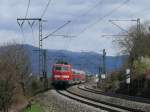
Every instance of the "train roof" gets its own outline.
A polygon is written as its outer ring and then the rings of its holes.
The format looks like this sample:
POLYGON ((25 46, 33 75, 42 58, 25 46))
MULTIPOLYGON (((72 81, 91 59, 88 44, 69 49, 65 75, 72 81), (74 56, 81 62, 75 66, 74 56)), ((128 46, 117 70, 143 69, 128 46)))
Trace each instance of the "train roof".
POLYGON ((73 72, 81 74, 85 74, 85 71, 76 69, 72 69, 73 72))
POLYGON ((53 66, 72 66, 69 64, 53 64, 53 66))

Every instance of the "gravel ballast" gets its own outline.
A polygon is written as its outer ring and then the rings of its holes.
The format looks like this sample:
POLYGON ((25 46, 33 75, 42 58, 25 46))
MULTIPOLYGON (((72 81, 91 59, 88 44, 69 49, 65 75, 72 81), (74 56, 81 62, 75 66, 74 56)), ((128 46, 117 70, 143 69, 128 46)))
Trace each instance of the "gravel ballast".
POLYGON ((108 111, 97 109, 99 108, 95 108, 91 106, 89 106, 85 104, 72 100, 61 95, 54 90, 50 90, 50 91, 44 93, 37 96, 36 96, 35 100, 36 98, 38 103, 39 102, 43 108, 45 112, 106 112, 108 111))
POLYGON ((137 102, 127 100, 119 98, 112 97, 98 94, 93 93, 78 89, 77 86, 76 86, 69 88, 69 91, 71 91, 78 94, 89 97, 90 98, 95 99, 101 101, 103 101, 108 103, 112 103, 113 104, 122 106, 130 108, 138 109, 142 110, 146 112, 150 112, 150 104, 137 102))

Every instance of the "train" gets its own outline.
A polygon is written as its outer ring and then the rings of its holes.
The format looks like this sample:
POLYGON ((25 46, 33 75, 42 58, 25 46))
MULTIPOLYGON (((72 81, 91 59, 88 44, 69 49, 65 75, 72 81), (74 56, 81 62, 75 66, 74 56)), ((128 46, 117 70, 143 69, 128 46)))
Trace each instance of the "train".
POLYGON ((72 66, 70 64, 66 63, 55 63, 57 64, 53 64, 52 69, 52 85, 54 85, 56 87, 62 87, 64 88, 70 85, 77 84, 85 82, 86 78, 85 72, 84 72, 80 70, 78 70, 72 69, 72 66))
POLYGON ((85 76, 86 73, 84 71, 75 69, 72 69, 73 75, 72 76, 73 82, 71 83, 75 84, 84 83, 86 79, 86 74, 85 76))

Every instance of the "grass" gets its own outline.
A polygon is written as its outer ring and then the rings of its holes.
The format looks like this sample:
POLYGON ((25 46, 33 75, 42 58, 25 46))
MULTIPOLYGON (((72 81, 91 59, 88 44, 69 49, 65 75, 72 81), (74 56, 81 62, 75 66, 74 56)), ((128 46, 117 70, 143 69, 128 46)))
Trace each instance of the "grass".
POLYGON ((33 104, 31 107, 31 111, 29 108, 24 110, 23 112, 44 112, 44 111, 40 105, 36 103, 37 104, 33 104))

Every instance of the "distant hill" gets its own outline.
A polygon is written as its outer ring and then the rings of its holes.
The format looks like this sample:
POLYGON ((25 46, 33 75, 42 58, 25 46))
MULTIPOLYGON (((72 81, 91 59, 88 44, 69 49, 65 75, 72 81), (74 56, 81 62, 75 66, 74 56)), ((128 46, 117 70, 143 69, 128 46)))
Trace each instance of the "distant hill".
MULTIPOLYGON (((101 62, 102 64, 102 55, 99 54, 94 52, 74 52, 62 50, 47 50, 47 68, 49 73, 51 69, 51 67, 58 59, 62 59, 66 61, 71 64, 72 64, 73 68, 78 69, 79 69, 92 73, 98 73, 98 68, 100 64, 101 62)), ((107 71, 110 71, 117 70, 121 68, 125 60, 125 57, 127 56, 106 56, 106 67, 107 71)), ((32 63, 32 69, 34 73, 38 73, 38 52, 32 50, 37 50, 38 48, 28 45, 24 45, 28 50, 29 55, 32 63)))

